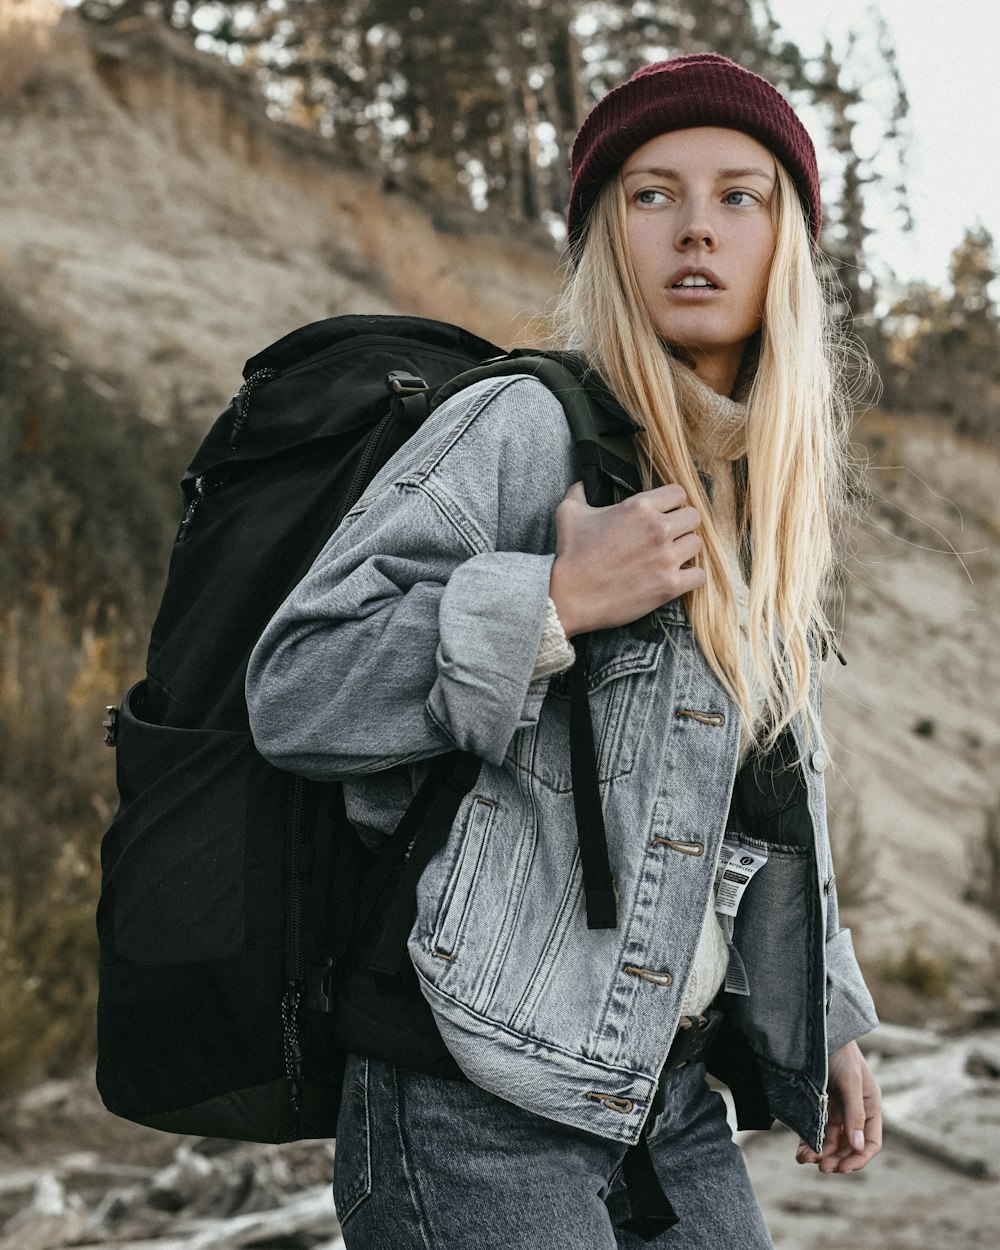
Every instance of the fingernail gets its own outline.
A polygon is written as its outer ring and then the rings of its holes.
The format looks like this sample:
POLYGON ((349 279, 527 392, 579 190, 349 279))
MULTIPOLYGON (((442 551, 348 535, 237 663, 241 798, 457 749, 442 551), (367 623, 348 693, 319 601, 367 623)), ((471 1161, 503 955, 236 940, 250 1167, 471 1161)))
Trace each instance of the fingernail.
POLYGON ((854 1130, 851 1134, 851 1141, 854 1148, 858 1153, 863 1153, 865 1146, 865 1139, 862 1130, 854 1130))

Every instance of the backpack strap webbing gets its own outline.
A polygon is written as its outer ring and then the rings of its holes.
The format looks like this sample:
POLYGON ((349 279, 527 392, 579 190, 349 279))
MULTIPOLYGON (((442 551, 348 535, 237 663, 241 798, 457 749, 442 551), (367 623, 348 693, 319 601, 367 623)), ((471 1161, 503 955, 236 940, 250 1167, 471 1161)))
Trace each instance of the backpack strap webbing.
POLYGON ((577 659, 569 671, 570 706, 570 749, 572 788, 588 929, 617 929, 616 893, 610 865, 598 778, 595 746, 587 687, 587 634, 574 638, 577 659))
POLYGON ((562 405, 574 444, 588 501, 593 506, 606 506, 641 490, 641 479, 635 462, 634 435, 642 429, 621 407, 603 381, 579 353, 528 351, 521 350, 463 372, 437 389, 428 404, 432 411, 461 391, 480 381, 507 376, 534 376, 549 389, 562 405))
POLYGON ((679 1218, 656 1172, 648 1142, 648 1121, 637 1143, 626 1150, 622 1165, 622 1175, 626 1185, 632 1214, 622 1225, 625 1230, 635 1234, 644 1242, 652 1241, 669 1228, 679 1223, 679 1218))

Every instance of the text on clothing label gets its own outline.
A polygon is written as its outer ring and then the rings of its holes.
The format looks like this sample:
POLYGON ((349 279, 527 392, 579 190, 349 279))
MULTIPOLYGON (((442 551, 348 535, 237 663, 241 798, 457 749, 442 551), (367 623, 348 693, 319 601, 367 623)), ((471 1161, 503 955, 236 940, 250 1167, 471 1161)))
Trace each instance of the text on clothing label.
POLYGON ((715 910, 721 914, 735 918, 747 887, 755 874, 767 863, 767 855, 761 852, 753 852, 739 846, 736 840, 726 836, 722 845, 715 883, 715 910))
POLYGON ((724 987, 727 992, 747 997, 751 993, 744 963, 734 943, 734 920, 746 890, 753 877, 767 862, 767 855, 761 852, 752 852, 740 846, 734 838, 726 837, 721 848, 715 883, 716 911, 720 917, 728 949, 728 963, 724 987))

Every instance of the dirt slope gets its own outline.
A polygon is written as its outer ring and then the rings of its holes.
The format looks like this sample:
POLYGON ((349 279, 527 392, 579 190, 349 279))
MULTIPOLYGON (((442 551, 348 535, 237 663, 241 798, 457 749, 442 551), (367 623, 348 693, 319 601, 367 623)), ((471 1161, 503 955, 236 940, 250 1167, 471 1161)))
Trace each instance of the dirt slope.
POLYGON ((298 130, 268 122, 262 104, 244 79, 160 26, 139 24, 114 32, 86 28, 70 13, 57 26, 35 25, 33 38, 18 24, 4 36, 20 70, 0 90, 0 279, 28 297, 31 311, 61 327, 72 350, 105 378, 123 377, 137 385, 152 416, 165 414, 173 401, 205 406, 207 419, 238 383, 243 359, 299 323, 345 312, 408 312, 455 320, 507 346, 555 291, 556 252, 483 231, 459 234, 451 221, 382 188, 379 178, 338 162, 335 148, 298 130))

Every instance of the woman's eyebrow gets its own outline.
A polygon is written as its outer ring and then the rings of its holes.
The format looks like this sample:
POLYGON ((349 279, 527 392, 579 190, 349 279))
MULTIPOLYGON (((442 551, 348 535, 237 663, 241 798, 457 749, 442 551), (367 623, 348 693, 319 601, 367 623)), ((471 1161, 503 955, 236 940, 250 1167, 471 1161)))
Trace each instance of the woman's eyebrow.
POLYGON ((625 179, 638 175, 651 175, 662 178, 666 180, 677 180, 681 177, 678 172, 674 170, 655 166, 640 166, 624 172, 623 176, 625 179))
POLYGON ((718 176, 723 179, 741 178, 751 176, 756 176, 764 179, 769 182, 775 182, 775 175, 759 167, 740 167, 720 170, 718 176))
MULTIPOLYGON (((760 177, 772 183, 776 180, 774 174, 760 167, 737 167, 719 170, 717 176, 721 180, 754 176, 760 177)), ((679 180, 681 176, 678 171, 664 167, 654 166, 639 166, 624 172, 623 178, 627 179, 639 175, 650 175, 668 180, 679 180)))

